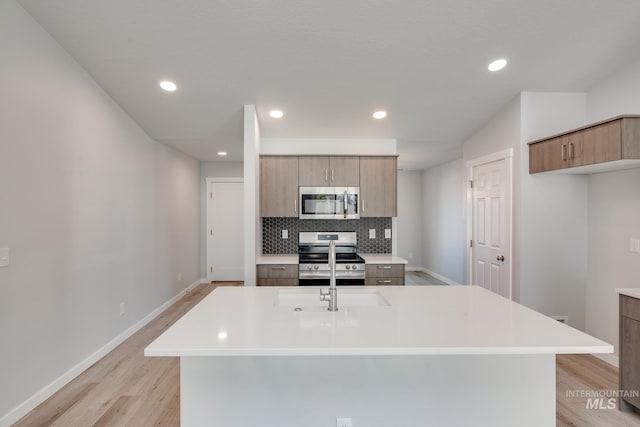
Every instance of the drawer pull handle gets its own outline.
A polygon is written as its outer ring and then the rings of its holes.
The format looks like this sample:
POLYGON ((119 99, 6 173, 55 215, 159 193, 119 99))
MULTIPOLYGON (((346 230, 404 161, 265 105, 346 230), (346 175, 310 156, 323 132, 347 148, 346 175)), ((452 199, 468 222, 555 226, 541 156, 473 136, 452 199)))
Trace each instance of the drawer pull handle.
POLYGON ((391 280, 378 280, 378 283, 391 283, 391 280))
POLYGON ((277 267, 272 267, 272 270, 285 270, 285 267, 284 266, 281 266, 277 267))
POLYGON ((390 269, 393 267, 389 266, 378 266, 378 269, 390 269))

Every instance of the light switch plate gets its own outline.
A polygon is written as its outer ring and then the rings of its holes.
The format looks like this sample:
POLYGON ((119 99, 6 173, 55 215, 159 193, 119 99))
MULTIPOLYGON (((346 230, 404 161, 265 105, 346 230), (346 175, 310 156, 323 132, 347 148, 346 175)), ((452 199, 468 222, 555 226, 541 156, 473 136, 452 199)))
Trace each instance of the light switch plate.
POLYGON ((288 230, 282 230, 282 239, 288 239, 288 230))
POLYGON ((387 229, 389 228, 385 229, 385 237, 386 239, 390 239, 391 237, 391 229, 387 229))
POLYGON ((9 248, 0 248, 0 268, 3 267, 8 267, 10 263, 10 252, 9 248))
POLYGON ((353 427, 351 418, 337 418, 336 422, 336 426, 339 427, 353 427))
POLYGON ((630 252, 636 253, 640 253, 640 238, 631 238, 630 240, 630 244, 629 248, 630 252))
POLYGON ((374 239, 376 238, 376 234, 375 229, 369 229, 369 237, 370 239, 374 239))

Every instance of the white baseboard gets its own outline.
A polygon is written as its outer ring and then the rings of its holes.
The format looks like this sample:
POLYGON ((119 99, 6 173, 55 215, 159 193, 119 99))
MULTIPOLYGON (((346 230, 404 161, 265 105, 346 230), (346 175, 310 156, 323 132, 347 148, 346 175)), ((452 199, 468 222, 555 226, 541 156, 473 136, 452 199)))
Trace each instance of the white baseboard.
POLYGON ((459 286, 463 284, 461 284, 456 282, 446 277, 432 271, 426 268, 423 268, 422 271, 448 284, 449 285, 455 285, 459 286))
POLYGON ((36 407, 50 397, 75 378, 102 358, 168 308, 201 283, 201 280, 197 280, 182 291, 153 311, 82 361, 49 384, 12 410, 0 418, 0 427, 8 427, 17 421, 36 407))
POLYGON ((207 284, 212 282, 206 278, 201 278, 199 283, 202 284, 207 284))
POLYGON ((612 354, 593 354, 591 355, 595 357, 617 368, 619 368, 619 357, 612 354))
POLYGON ((424 267, 416 266, 406 266, 405 269, 405 271, 418 271, 425 272, 426 274, 426 270, 424 267))

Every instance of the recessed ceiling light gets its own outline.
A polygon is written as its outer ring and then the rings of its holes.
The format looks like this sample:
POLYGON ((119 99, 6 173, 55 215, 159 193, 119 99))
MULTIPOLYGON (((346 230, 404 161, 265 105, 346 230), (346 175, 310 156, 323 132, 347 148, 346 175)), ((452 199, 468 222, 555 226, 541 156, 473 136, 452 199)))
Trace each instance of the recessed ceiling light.
POLYGON ((499 59, 492 62, 488 65, 488 70, 493 72, 498 71, 504 68, 507 64, 507 60, 505 59, 499 59))
POLYGON ((174 82, 166 80, 162 80, 159 85, 164 90, 170 92, 176 91, 177 87, 177 86, 174 82))
POLYGON ((216 153, 220 156, 226 156, 228 153, 225 151, 220 151, 216 153))
POLYGON ((378 119, 382 119, 386 117, 387 115, 386 111, 384 111, 380 110, 373 113, 373 118, 378 119))
POLYGON ((273 110, 268 114, 273 118, 282 118, 284 114, 283 113, 281 110, 273 110))

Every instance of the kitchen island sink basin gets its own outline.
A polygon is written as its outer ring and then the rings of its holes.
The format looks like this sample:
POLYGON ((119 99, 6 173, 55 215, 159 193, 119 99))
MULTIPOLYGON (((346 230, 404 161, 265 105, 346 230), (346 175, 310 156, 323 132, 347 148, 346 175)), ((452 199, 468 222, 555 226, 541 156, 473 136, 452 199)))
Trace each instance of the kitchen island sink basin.
MULTIPOLYGON (((306 309, 327 308, 328 302, 320 300, 319 287, 310 287, 301 289, 282 289, 277 293, 274 304, 277 307, 288 307, 306 309)), ((338 288, 338 308, 343 307, 381 307, 390 306, 388 300, 376 289, 354 289, 338 288)))

